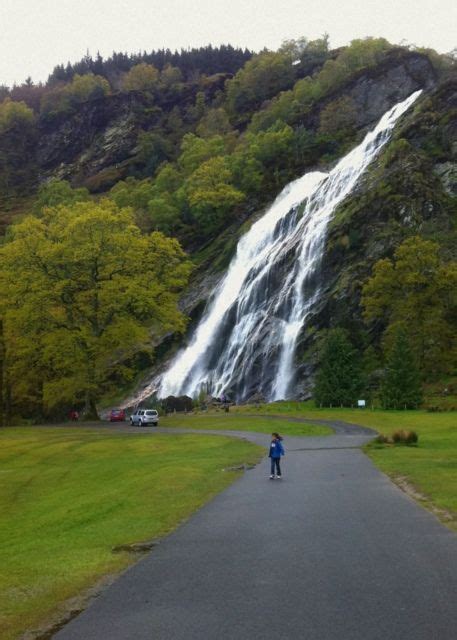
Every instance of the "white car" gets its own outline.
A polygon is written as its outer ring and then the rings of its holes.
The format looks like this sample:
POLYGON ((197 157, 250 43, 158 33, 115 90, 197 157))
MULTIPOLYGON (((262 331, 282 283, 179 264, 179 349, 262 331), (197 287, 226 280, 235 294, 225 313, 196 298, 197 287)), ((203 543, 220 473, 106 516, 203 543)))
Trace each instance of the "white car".
POLYGON ((159 421, 159 416, 157 410, 145 409, 137 409, 130 417, 130 423, 132 426, 136 425, 141 426, 145 426, 150 425, 157 426, 159 421))

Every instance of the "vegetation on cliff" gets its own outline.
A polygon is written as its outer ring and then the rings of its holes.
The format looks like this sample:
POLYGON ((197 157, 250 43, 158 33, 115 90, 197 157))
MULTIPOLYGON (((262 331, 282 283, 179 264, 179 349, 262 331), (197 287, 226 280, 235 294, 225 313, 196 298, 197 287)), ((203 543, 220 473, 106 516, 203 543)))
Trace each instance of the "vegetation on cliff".
MULTIPOLYGON (((3 266, 5 283, 16 268, 18 291, 4 289, 5 337, 18 373, 7 372, 7 403, 20 405, 22 398, 43 404, 44 390, 26 390, 32 350, 41 371, 65 377, 64 367, 48 350, 45 361, 39 361, 41 320, 31 332, 30 346, 24 349, 12 334, 19 331, 20 321, 13 320, 11 300, 21 300, 22 270, 27 262, 17 243, 25 241, 27 228, 48 241, 46 226, 59 222, 63 230, 75 217, 106 215, 123 216, 131 243, 120 243, 138 266, 132 278, 140 273, 141 255, 152 256, 161 242, 184 261, 180 248, 160 234, 175 237, 203 269, 224 268, 241 229, 288 181, 319 165, 326 167, 358 141, 366 129, 396 100, 421 87, 428 93, 406 117, 380 159, 369 172, 363 186, 340 207, 332 223, 321 273, 326 292, 301 341, 297 359, 306 358, 306 377, 319 361, 319 339, 327 329, 344 328, 359 348, 363 370, 374 381, 390 347, 389 338, 397 324, 408 324, 412 349, 418 357, 418 336, 434 326, 438 337, 418 362, 423 380, 453 374, 455 363, 451 334, 455 335, 451 302, 445 314, 436 309, 414 336, 408 318, 397 319, 394 287, 383 293, 389 299, 377 317, 362 318, 362 288, 377 260, 392 259, 395 249, 411 236, 435 241, 435 264, 452 266, 456 247, 455 64, 451 56, 393 46, 380 37, 354 41, 347 47, 332 52, 325 37, 314 41, 288 41, 276 52, 264 50, 258 54, 226 47, 127 56, 117 53, 107 60, 87 56, 79 64, 56 67, 45 86, 28 81, 20 87, 0 88, 0 215, 4 225, 31 212, 35 217, 13 226, 5 238, 4 256, 17 254, 18 263, 3 266), (18 382, 11 401, 14 374, 18 382), (141 247, 133 259, 133 246, 141 247)), ((133 343, 116 358, 117 371, 129 371, 124 380, 151 361, 149 356, 135 357, 149 323, 140 324, 143 336, 133 343)), ((118 374, 104 362, 94 384, 102 391, 119 382, 118 374)), ((77 388, 69 384, 63 398, 52 392, 56 404, 81 399, 86 382, 77 388)), ((156 271, 151 277, 176 297, 177 287, 156 271)), ((181 320, 156 326, 156 334, 183 327, 181 320)), ((154 269, 149 259, 143 273, 154 269)), ((27 313, 18 306, 13 313, 27 313)))

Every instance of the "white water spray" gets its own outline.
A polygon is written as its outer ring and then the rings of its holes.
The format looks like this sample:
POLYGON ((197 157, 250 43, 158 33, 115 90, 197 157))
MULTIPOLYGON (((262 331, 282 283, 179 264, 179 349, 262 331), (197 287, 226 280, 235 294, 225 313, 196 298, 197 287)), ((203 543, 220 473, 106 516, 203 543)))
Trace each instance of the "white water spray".
POLYGON ((386 143, 397 120, 413 103, 422 91, 417 91, 404 101, 396 105, 383 116, 374 130, 368 133, 362 143, 343 158, 330 173, 311 172, 289 184, 266 212, 239 241, 236 253, 224 278, 215 291, 188 347, 181 351, 160 379, 156 379, 134 399, 136 403, 155 392, 160 397, 185 394, 195 397, 204 384, 214 396, 226 392, 239 400, 258 390, 269 400, 287 398, 292 389, 294 378, 294 357, 297 340, 314 305, 320 296, 317 269, 322 257, 327 227, 335 209, 351 191, 363 172, 386 143))

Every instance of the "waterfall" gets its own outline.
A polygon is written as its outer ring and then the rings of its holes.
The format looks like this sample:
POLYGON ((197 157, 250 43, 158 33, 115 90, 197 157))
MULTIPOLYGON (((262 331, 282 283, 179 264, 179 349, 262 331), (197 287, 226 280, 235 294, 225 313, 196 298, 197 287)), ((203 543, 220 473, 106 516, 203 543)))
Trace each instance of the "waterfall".
POLYGON ((227 392, 232 399, 241 400, 258 390, 269 400, 287 398, 291 392, 294 380, 294 356, 298 338, 315 303, 320 298, 318 268, 324 249, 327 226, 336 208, 353 189, 361 175, 388 140, 395 123, 420 95, 419 90, 387 112, 359 145, 341 159, 329 173, 311 172, 287 185, 267 211, 239 241, 236 253, 225 276, 214 292, 188 346, 178 353, 168 370, 159 379, 155 379, 136 399, 136 403, 154 392, 161 397, 184 394, 196 396, 204 384, 214 396, 227 392))

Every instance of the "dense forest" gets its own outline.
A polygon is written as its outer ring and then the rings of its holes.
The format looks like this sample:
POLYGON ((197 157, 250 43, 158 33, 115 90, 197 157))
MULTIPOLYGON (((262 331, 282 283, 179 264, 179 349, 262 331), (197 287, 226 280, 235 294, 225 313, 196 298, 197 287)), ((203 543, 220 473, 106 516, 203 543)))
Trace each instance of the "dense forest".
POLYGON ((330 228, 323 268, 327 293, 302 337, 297 355, 304 396, 310 392, 315 371, 338 368, 327 359, 334 352, 356 364, 339 378, 353 381, 331 398, 321 376, 317 378, 316 397, 322 404, 352 404, 360 392, 385 406, 402 406, 393 396, 388 363, 410 359, 416 375, 411 377, 407 406, 420 405, 422 393, 456 386, 457 247, 456 68, 454 57, 392 45, 380 37, 354 41, 347 47, 331 51, 325 38, 285 42, 278 51, 251 52, 227 46, 187 50, 86 57, 78 63, 57 66, 45 84, 35 85, 30 79, 16 88, 0 87, 0 226, 1 352, 0 397, 5 418, 59 416, 75 405, 94 415, 100 402, 133 385, 142 372, 176 347, 188 325, 198 319, 216 277, 228 264, 240 234, 289 181, 316 167, 329 167, 350 149, 385 110, 418 87, 426 91, 356 193, 340 207, 330 228))

